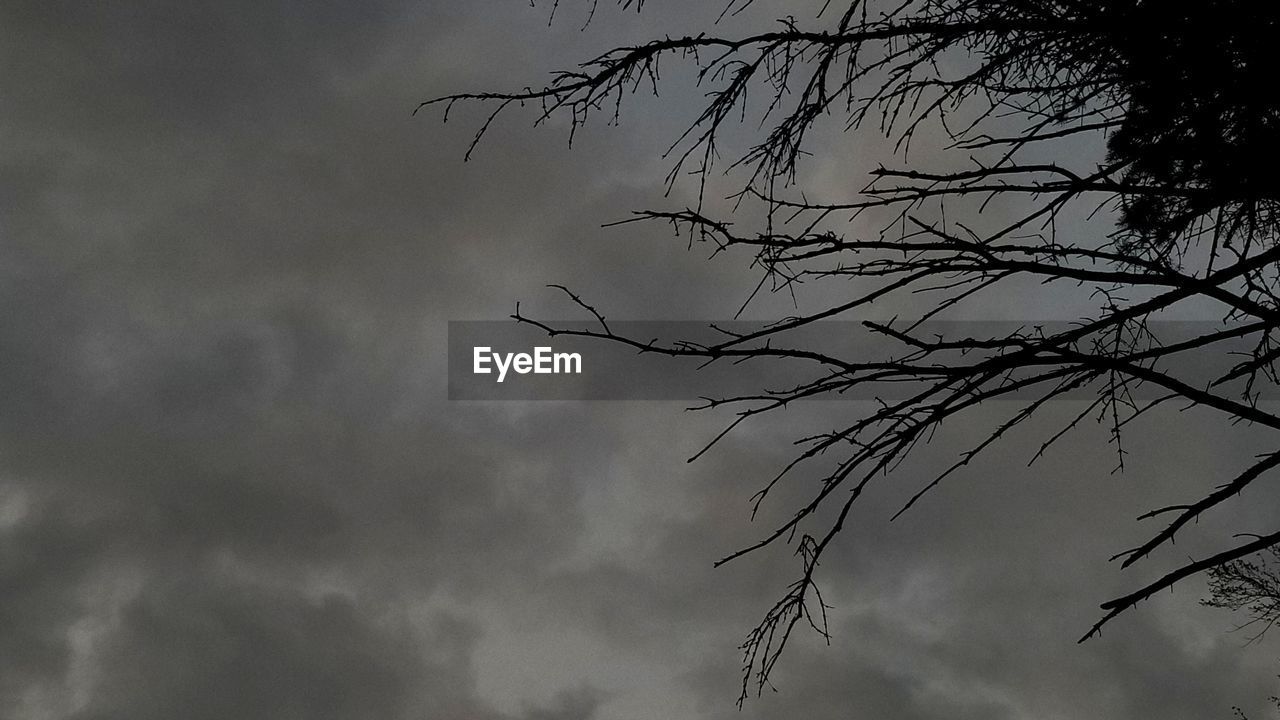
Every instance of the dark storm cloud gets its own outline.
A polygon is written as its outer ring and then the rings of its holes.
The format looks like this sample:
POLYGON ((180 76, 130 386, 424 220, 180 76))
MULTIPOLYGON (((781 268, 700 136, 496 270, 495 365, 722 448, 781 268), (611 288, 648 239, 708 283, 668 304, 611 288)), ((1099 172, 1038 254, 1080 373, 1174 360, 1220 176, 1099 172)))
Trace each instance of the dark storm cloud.
MULTIPOLYGON (((385 643, 358 624, 358 612, 380 613, 445 587, 464 596, 505 585, 528 573, 532 560, 566 546, 573 530, 573 493, 539 457, 552 443, 538 426, 512 427, 503 442, 419 417, 402 424, 387 416, 396 405, 387 388, 364 376, 378 364, 339 345, 345 335, 300 307, 271 318, 191 323, 166 333, 136 329, 123 348, 94 347, 94 362, 110 365, 90 373, 62 353, 27 346, 30 357, 10 357, 5 380, 17 402, 5 412, 6 478, 26 508, 5 535, 6 625, 9 702, 16 703, 34 687, 56 685, 76 664, 69 637, 99 603, 83 597, 103 573, 140 572, 136 597, 126 597, 104 648, 93 648, 91 661, 104 669, 84 710, 86 718, 165 714, 208 693, 211 716, 279 717, 274 701, 312 717, 308 684, 331 686, 355 704, 333 706, 333 717, 395 716, 396 694, 426 692, 432 704, 466 684, 457 679, 432 683, 436 668, 417 662, 403 644, 385 643), (303 591, 316 573, 335 575, 340 588, 361 598, 358 607, 339 597, 332 627, 303 591), (302 635, 330 653, 326 664, 304 662, 314 650, 295 646, 302 635), (220 558, 230 558, 252 571, 223 579, 217 571, 220 558), (279 584, 266 599, 257 598, 265 579, 279 584), (234 644, 229 658, 216 655, 221 641, 234 644), (522 445, 526 449, 508 462, 504 453, 522 445), (305 623, 311 630, 288 629, 288 623, 305 623), (112 350, 126 357, 109 363, 112 350)), ((9 321, 28 320, 33 327, 15 337, 42 337, 59 325, 52 301, 38 309, 12 303, 9 321)), ((465 680, 467 657, 451 657, 445 667, 465 680)))
MULTIPOLYGON (((252 594, 244 588, 200 584, 154 592, 127 606, 114 637, 102 651, 103 677, 99 679, 91 708, 76 715, 85 718, 165 718, 179 716, 197 718, 323 718, 398 717, 405 714, 408 690, 425 675, 410 639, 376 632, 353 606, 337 597, 310 604, 295 597, 276 598, 252 594)), ((459 679, 444 676, 435 690, 440 700, 459 679)), ((451 672, 460 674, 462 667, 456 664, 451 672)))
MULTIPOLYGON (((442 296, 434 223, 443 212, 419 157, 387 163, 378 131, 352 132, 361 98, 336 97, 339 70, 358 73, 404 16, 390 6, 244 3, 242 7, 6 5, 6 131, 3 362, 0 369, 6 514, 3 701, 6 717, 400 717, 498 717, 471 693, 469 649, 476 632, 454 641, 433 625, 415 641, 374 619, 424 603, 441 586, 466 596, 525 573, 531 548, 553 553, 573 532, 573 490, 535 460, 547 443, 536 427, 504 439, 433 414, 430 349, 421 324, 432 319, 419 294, 378 293, 398 279, 442 296), (316 576, 338 589, 316 598, 316 576), (403 315, 390 313, 387 296, 404 304, 403 315)), ((580 692, 529 711, 539 717, 587 717, 597 701, 580 692)), ((380 101, 409 138, 409 96, 380 101)), ((417 19, 415 29, 429 43, 429 22, 449 16, 446 9, 417 19)))
MULTIPOLYGON (((679 240, 636 226, 604 233, 596 226, 661 199, 665 166, 655 155, 679 119, 648 100, 619 128, 585 132, 567 153, 563 125, 529 132, 526 117, 498 124, 469 166, 459 160, 480 115, 460 109, 448 126, 408 111, 430 93, 538 81, 513 74, 572 63, 611 38, 638 38, 679 26, 678 15, 602 13, 589 34, 570 22, 545 29, 546 6, 453 3, 14 3, 0 7, 4 110, 0 117, 0 569, 0 712, 3 717, 386 717, 560 720, 732 715, 738 642, 796 569, 786 550, 711 571, 709 562, 762 531, 746 522, 749 493, 786 457, 799 420, 744 430, 699 464, 682 463, 717 429, 715 420, 652 404, 467 405, 444 402, 444 321, 503 316, 518 298, 563 314, 541 285, 561 281, 631 317, 727 317, 754 284, 735 262, 704 263, 679 240)), ((1203 717, 1262 695, 1271 668, 1239 653, 1210 618, 1169 626, 1182 607, 1160 607, 1081 650, 1072 643, 1095 603, 1124 585, 1104 569, 1112 535, 1080 529, 1103 514, 1123 530, 1134 513, 1107 495, 1118 486, 1136 508, 1163 473, 1181 473, 1172 486, 1186 491, 1216 482, 1201 472, 1254 451, 1249 438, 1232 436, 1208 452, 1158 458, 1134 479, 1064 491, 1079 476, 1105 476, 1113 460, 1078 449, 1014 494, 1020 460, 1000 461, 895 525, 883 521, 905 487, 873 497, 829 569, 837 632, 831 648, 803 640, 780 667, 779 693, 746 708, 756 717, 1046 717, 1203 717)), ((678 105, 699 96, 687 87, 672 94, 678 105)))

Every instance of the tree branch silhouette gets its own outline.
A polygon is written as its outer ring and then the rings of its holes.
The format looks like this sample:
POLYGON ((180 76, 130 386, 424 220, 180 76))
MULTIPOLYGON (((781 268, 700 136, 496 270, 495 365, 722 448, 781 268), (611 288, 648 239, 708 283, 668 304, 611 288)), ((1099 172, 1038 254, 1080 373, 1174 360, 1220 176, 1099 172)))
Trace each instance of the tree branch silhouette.
MULTIPOLYGON (((881 402, 845 427, 803 440, 804 448, 753 497, 753 514, 779 484, 829 453, 842 453, 833 470, 814 470, 818 489, 784 523, 718 565, 776 543, 795 543, 801 574, 743 643, 742 700, 763 690, 793 630, 802 620, 826 637, 826 615, 815 577, 823 556, 867 485, 890 472, 939 428, 992 399, 1025 400, 987 437, 914 493, 904 511, 1054 400, 1091 389, 1095 400, 1039 448, 1033 459, 1088 417, 1106 425, 1123 467, 1122 430, 1156 406, 1173 401, 1215 412, 1223 419, 1280 431, 1280 416, 1257 401, 1262 387, 1275 384, 1276 330, 1279 325, 1280 98, 1266 90, 1278 67, 1272 41, 1280 27, 1280 8, 1258 0, 1117 0, 856 0, 825 5, 811 21, 780 17, 775 30, 738 36, 699 32, 609 50, 537 87, 511 92, 460 93, 426 101, 419 108, 475 103, 493 107, 467 150, 467 158, 499 116, 531 104, 537 124, 563 114, 573 134, 600 114, 617 123, 629 96, 660 87, 664 61, 692 66, 707 100, 669 150, 668 190, 689 170, 698 184, 695 202, 679 210, 642 210, 622 223, 659 223, 717 253, 745 248, 770 291, 788 291, 805 282, 852 281, 847 300, 714 343, 629 338, 612 332, 598 311, 564 287, 570 301, 598 321, 596 329, 565 329, 516 312, 514 318, 550 333, 598 338, 644 352, 716 361, 745 359, 813 363, 813 379, 786 389, 704 401, 703 408, 732 408, 738 415, 708 448, 744 420, 767 415, 802 399, 887 383, 908 388, 901 399, 881 402), (1064 330, 1030 327, 982 337, 925 336, 922 322, 962 310, 984 295, 1028 287, 1066 287, 1095 299, 1097 311, 1064 330), (879 166, 853 198, 817 201, 800 188, 815 129, 823 123, 887 141, 905 164, 913 142, 928 134, 944 146, 923 165, 879 166), (887 360, 838 357, 788 343, 788 331, 875 308, 912 308, 925 298, 925 307, 907 319, 863 324, 900 348, 887 360), (1195 337, 1164 343, 1152 331, 1152 321, 1191 306, 1216 308, 1221 321, 1195 337), (1058 220, 1084 205, 1114 220, 1109 233, 1063 238, 1058 220), (1205 385, 1182 377, 1198 356, 1229 357, 1242 342, 1252 349, 1205 385), (722 137, 751 113, 761 126, 750 145, 721 166, 722 137), (718 218, 706 194, 719 170, 737 180, 730 209, 718 218), (737 230, 734 219, 749 205, 755 230, 737 230), (1135 391, 1142 386, 1161 390, 1157 401, 1139 402, 1135 391), (821 524, 818 511, 830 506, 834 519, 821 524), (856 227, 872 223, 880 230, 859 234, 856 227)), ((1143 519, 1172 514, 1175 519, 1139 546, 1115 556, 1126 568, 1174 541, 1188 524, 1237 496, 1280 465, 1280 454, 1272 452, 1198 499, 1143 515, 1143 519)), ((1102 604, 1104 615, 1080 640, 1094 636, 1112 619, 1191 574, 1233 568, 1240 559, 1280 541, 1278 532, 1170 570, 1133 593, 1102 604)), ((749 3, 731 3, 724 12, 741 13, 749 3)))

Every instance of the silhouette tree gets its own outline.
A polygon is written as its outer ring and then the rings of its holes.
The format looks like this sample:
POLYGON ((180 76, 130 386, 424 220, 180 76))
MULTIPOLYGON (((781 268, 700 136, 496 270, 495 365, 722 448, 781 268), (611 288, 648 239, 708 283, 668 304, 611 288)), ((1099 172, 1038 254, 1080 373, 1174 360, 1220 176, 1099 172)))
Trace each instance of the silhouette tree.
MULTIPOLYGON (((804 399, 885 382, 906 390, 840 428, 806 439, 800 453, 753 497, 757 508, 779 484, 807 471, 820 480, 810 498, 764 538, 720 561, 726 562, 775 543, 794 543, 801 564, 797 579, 744 641, 742 699, 764 687, 793 630, 802 621, 827 634, 815 570, 865 488, 923 445, 934 431, 995 398, 1020 398, 1009 418, 915 494, 903 510, 1057 398, 1089 390, 1087 408, 1041 446, 1035 457, 1084 420, 1105 422, 1123 467, 1122 429, 1157 406, 1173 403, 1206 408, 1223 419, 1280 431, 1280 416, 1257 399, 1276 380, 1279 254, 1277 227, 1280 96, 1271 91, 1280 7, 1260 0, 827 0, 808 21, 784 16, 770 31, 720 36, 715 26, 608 51, 535 87, 513 92, 463 93, 427 101, 421 107, 477 103, 492 107, 467 151, 468 157, 496 119, 513 108, 534 106, 537 122, 566 115, 574 131, 599 116, 616 123, 630 94, 659 88, 666 63, 694 67, 706 101, 671 150, 670 185, 689 172, 697 179, 696 201, 681 209, 642 210, 624 222, 664 222, 694 242, 751 251, 763 288, 786 292, 806 282, 844 281, 846 300, 710 344, 621 336, 577 294, 568 297, 598 321, 594 329, 566 329, 517 313, 514 318, 552 333, 588 336, 654 353, 716 361, 748 358, 815 363, 811 380, 783 390, 708 400, 703 407, 735 408, 734 426, 804 399), (1035 326, 977 336, 925 334, 922 322, 962 312, 981 297, 997 292, 1071 293, 1095 299, 1096 311, 1061 329, 1035 326), (820 129, 833 128, 886 140, 901 164, 876 166, 861 193, 829 201, 806 183, 804 165, 820 129), (821 320, 853 317, 873 307, 911 315, 905 320, 863 323, 900 347, 889 359, 840 357, 788 344, 788 332, 821 320), (1161 342, 1150 322, 1192 308, 1213 307, 1219 320, 1176 342, 1161 342), (1191 357, 1228 361, 1208 383, 1187 376, 1191 357), (760 130, 742 151, 722 159, 731 127, 749 131, 758 118, 760 130), (1058 221, 1092 212, 1114 220, 1110 230, 1093 234, 1078 218, 1066 232, 1058 221), (728 210, 707 195, 724 177, 735 183, 728 210), (924 159, 908 160, 914 142, 931 147, 924 159), (839 456, 833 468, 816 460, 839 456), (1159 391, 1150 401, 1138 389, 1159 391)), ((1280 466, 1280 450, 1257 458, 1235 476, 1206 479, 1205 494, 1142 516, 1169 520, 1145 542, 1114 557, 1127 567, 1174 541, 1185 527, 1280 466)), ((1101 605, 1104 613, 1082 641, 1118 615, 1189 575, 1215 569, 1221 591, 1243 558, 1280 542, 1280 527, 1167 571, 1154 581, 1101 605)), ((732 0, 725 14, 748 12, 752 0, 732 0)))
POLYGON ((1273 547, 1251 558, 1235 560, 1213 568, 1208 572, 1211 597, 1201 602, 1207 606, 1247 612, 1251 617, 1240 629, 1253 628, 1250 641, 1258 640, 1280 620, 1280 548, 1273 547))
MULTIPOLYGON (((1248 642, 1256 642, 1280 620, 1280 549, 1274 546, 1250 558, 1235 560, 1211 569, 1208 573, 1210 597, 1201 601, 1203 605, 1246 613, 1250 618, 1237 629, 1250 631, 1248 642)), ((1276 710, 1280 710, 1280 698, 1272 696, 1269 701, 1276 710)), ((1245 714, 1240 708, 1234 708, 1237 718, 1248 720, 1245 714)))

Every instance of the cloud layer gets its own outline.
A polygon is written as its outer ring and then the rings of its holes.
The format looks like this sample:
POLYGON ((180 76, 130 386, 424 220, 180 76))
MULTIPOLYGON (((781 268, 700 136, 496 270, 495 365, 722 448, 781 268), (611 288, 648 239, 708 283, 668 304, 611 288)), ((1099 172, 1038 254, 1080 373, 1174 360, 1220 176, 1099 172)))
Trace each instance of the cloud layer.
MULTIPOLYGON (((641 720, 676 717, 1033 718, 1229 717, 1231 704, 1255 706, 1271 691, 1271 651, 1223 632, 1231 620, 1197 608, 1195 586, 1159 599, 1096 642, 1073 644, 1100 601, 1135 582, 1104 562, 1133 532, 1136 512, 1218 482, 1216 471, 1256 452, 1260 438, 1193 418, 1178 426, 1198 442, 1170 443, 1159 422, 1136 442, 1148 461, 1121 478, 1089 432, 1029 472, 1023 456, 993 457, 897 523, 886 519, 928 468, 945 461, 1000 410, 945 438, 869 498, 824 575, 833 611, 831 646, 799 635, 770 692, 736 712, 738 643, 796 571, 786 549, 711 570, 711 561, 763 532, 770 517, 749 524, 747 498, 788 455, 799 426, 835 422, 848 408, 813 408, 736 433, 701 462, 683 463, 724 421, 655 403, 450 403, 445 400, 445 322, 504 317, 518 299, 563 312, 542 285, 564 282, 628 318, 728 317, 755 283, 742 262, 709 262, 663 234, 635 227, 604 233, 597 226, 663 200, 661 151, 680 117, 644 99, 619 128, 591 128, 567 151, 563 126, 529 130, 525 118, 497 125, 470 165, 460 163, 478 114, 410 116, 417 101, 441 92, 529 83, 610 43, 665 32, 706 13, 653 6, 640 15, 603 8, 588 33, 568 19, 546 28, 546 5, 426 2, 275 2, 211 4, 8 2, 0 10, 4 111, 0 116, 0 705, 0 718, 428 718, 432 720, 641 720)), ((1273 517, 1275 499, 1251 498, 1242 519, 1273 517)), ((668 101, 686 109, 697 93, 677 85, 668 101)))

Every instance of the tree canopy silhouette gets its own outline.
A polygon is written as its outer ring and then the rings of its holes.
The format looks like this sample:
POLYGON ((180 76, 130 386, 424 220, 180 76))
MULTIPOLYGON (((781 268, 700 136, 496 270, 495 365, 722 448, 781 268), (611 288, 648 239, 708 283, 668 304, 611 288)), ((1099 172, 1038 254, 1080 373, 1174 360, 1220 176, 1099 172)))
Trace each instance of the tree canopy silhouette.
MULTIPOLYGON (((774 29, 740 35, 717 35, 718 24, 609 51, 524 90, 454 94, 421 106, 490 105, 467 156, 500 115, 531 105, 537 122, 563 114, 575 130, 596 118, 618 122, 630 95, 657 89, 669 62, 693 67, 706 100, 671 150, 671 186, 690 171, 699 185, 689 207, 641 210, 625 222, 661 222, 716 250, 749 249, 767 290, 788 291, 808 282, 845 281, 846 300, 710 344, 617 336, 593 307, 569 292, 569 298, 600 322, 591 330, 561 328, 516 312, 516 318, 551 332, 590 336, 655 353, 719 360, 753 359, 815 363, 812 380, 787 389, 706 401, 705 407, 737 408, 732 427, 802 399, 881 382, 909 388, 901 398, 878 403, 845 426, 814 437, 754 497, 757 508, 777 485, 803 472, 818 477, 818 489, 783 523, 722 563, 775 543, 795 543, 800 575, 744 642, 742 698, 764 687, 793 629, 804 621, 825 635, 824 609, 815 579, 819 562, 868 484, 887 475, 937 429, 995 398, 1021 398, 1003 424, 915 493, 903 510, 1056 399, 1090 390, 1084 411, 1041 445, 1035 457, 1084 420, 1106 422, 1123 465, 1122 429, 1157 406, 1172 403, 1206 408, 1229 423, 1244 422, 1278 432, 1280 416, 1258 397, 1276 382, 1279 250, 1277 227, 1280 96, 1273 91, 1280 6, 1259 0, 859 0, 827 1, 809 19, 779 18, 774 29), (955 315, 984 295, 998 292, 1073 293, 1093 300, 1096 311, 1063 328, 1033 326, 986 336, 924 334, 922 321, 955 315), (901 164, 872 167, 866 186, 850 196, 819 201, 832 189, 806 186, 805 163, 822 128, 859 133, 891 144, 901 164), (864 324, 899 345, 891 359, 842 357, 788 345, 788 331, 822 320, 857 317, 873 308, 894 308, 899 320, 864 324), (1149 324, 1189 307, 1212 307, 1217 319, 1177 342, 1162 342, 1149 324), (1109 231, 1062 231, 1060 220, 1092 213, 1111 219, 1109 231), (1228 361, 1208 383, 1188 376, 1186 369, 1207 355, 1228 361), (724 159, 730 127, 749 132, 760 126, 744 149, 724 159), (726 178, 735 184, 727 207, 707 194, 726 178), (922 158, 908 155, 919 141, 933 148, 922 158), (817 460, 837 455, 834 468, 817 460)), ((1206 478, 1204 495, 1143 515, 1168 521, 1141 544, 1114 557, 1127 567, 1175 540, 1188 524, 1219 507, 1280 465, 1280 451, 1258 457, 1232 477, 1206 478)), ((1280 527, 1168 570, 1152 582, 1102 605, 1103 615, 1082 640, 1124 611, 1194 573, 1221 567, 1280 542, 1280 527)), ((724 14, 749 12, 752 0, 733 0, 724 14)))

